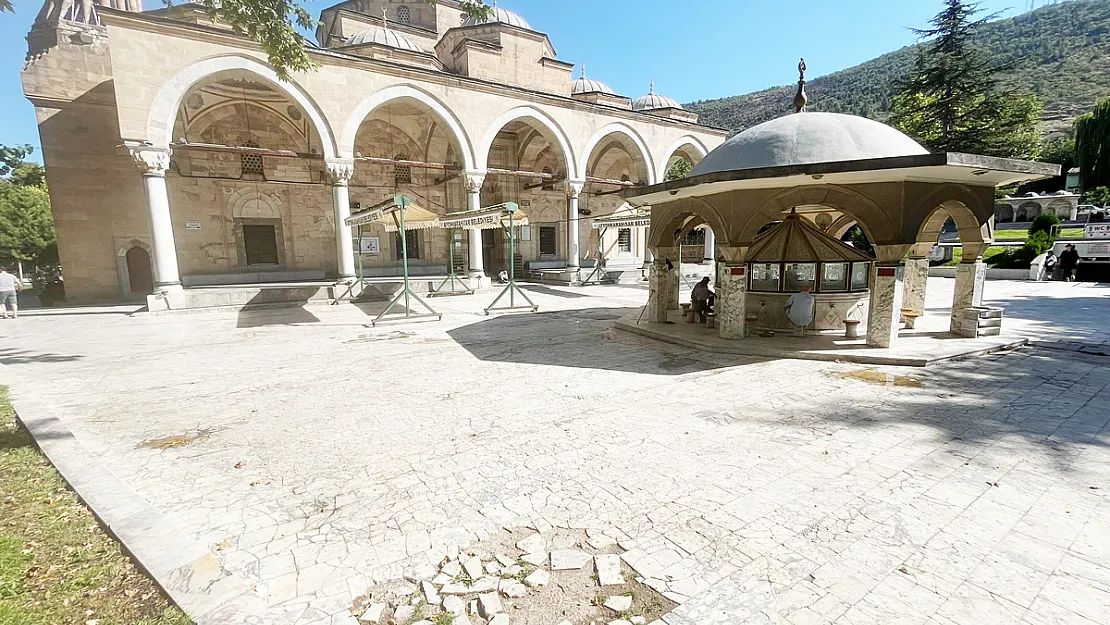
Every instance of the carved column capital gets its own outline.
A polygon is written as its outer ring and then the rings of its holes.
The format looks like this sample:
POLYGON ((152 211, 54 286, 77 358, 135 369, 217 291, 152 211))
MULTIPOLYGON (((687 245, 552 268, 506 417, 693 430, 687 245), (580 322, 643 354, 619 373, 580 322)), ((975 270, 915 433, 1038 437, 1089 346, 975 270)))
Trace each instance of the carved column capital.
POLYGON ((566 183, 566 194, 569 199, 574 199, 579 197, 585 186, 585 181, 569 180, 566 183))
POLYGON ((136 165, 144 176, 164 176, 169 167, 171 152, 169 148, 162 148, 137 143, 135 144, 125 144, 136 165))
POLYGON ((330 182, 334 185, 344 186, 348 184, 354 173, 354 164, 353 160, 336 159, 325 159, 325 165, 326 175, 330 182))
POLYGON ((467 193, 479 193, 486 177, 486 172, 482 171, 467 171, 465 174, 465 182, 467 193))

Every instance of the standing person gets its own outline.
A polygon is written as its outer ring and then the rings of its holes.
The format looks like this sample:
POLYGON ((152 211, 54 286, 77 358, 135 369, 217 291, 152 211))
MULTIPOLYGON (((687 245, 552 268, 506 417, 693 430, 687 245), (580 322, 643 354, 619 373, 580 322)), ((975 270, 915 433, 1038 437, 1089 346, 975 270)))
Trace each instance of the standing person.
POLYGON ((6 268, 0 267, 0 311, 5 319, 8 318, 7 309, 11 309, 13 319, 18 317, 18 306, 16 293, 22 286, 16 277, 8 272, 6 268))
POLYGON ((1055 272, 1057 268, 1059 259, 1055 255, 1053 250, 1049 249, 1046 253, 1043 266, 1046 279, 1051 280, 1055 278, 1055 272))
POLYGON ((710 302, 711 298, 715 297, 715 293, 709 288, 709 277, 703 277, 694 287, 691 293, 691 300, 693 304, 694 314, 699 316, 700 321, 705 323, 707 314, 710 310, 710 302))
POLYGON ((1079 255, 1072 244, 1066 244, 1064 251, 1060 254, 1059 263, 1063 280, 1071 283, 1074 279, 1074 274, 1080 259, 1079 255))

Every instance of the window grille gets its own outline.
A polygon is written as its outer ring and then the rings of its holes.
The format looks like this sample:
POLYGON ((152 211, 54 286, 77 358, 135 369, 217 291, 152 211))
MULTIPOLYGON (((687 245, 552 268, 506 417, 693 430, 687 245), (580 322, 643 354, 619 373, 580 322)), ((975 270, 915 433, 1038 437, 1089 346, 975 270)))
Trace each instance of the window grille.
MULTIPOLYGON (((264 175, 264 167, 263 158, 260 154, 240 153, 241 169, 241 173, 244 174, 264 175)), ((252 141, 244 142, 241 147, 258 148, 261 146, 252 141)))
MULTIPOLYGON (((420 259, 419 232, 415 230, 405 230, 407 253, 409 260, 420 259)), ((400 233, 396 231, 395 236, 395 244, 396 260, 403 260, 403 254, 400 233)))
POLYGON ((552 226, 539 226, 539 240, 540 254, 552 256, 556 255, 556 227, 552 226))
POLYGON ((411 24, 411 12, 408 6, 403 5, 397 8, 397 22, 404 24, 411 24))
POLYGON ((631 248, 632 232, 630 228, 620 228, 618 231, 617 244, 619 252, 632 252, 631 248))
MULTIPOLYGON (((395 165, 394 170, 394 176, 395 184, 412 184, 412 171, 410 166, 404 165, 395 165)), ((405 161, 409 160, 408 156, 404 154, 399 154, 394 157, 394 160, 401 161, 405 161)))

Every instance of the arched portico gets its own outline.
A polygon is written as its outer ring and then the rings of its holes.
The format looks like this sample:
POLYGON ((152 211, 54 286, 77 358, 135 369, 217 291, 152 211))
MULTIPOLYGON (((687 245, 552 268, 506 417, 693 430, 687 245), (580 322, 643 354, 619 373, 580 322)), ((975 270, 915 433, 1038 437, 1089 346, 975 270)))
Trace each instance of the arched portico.
POLYGON ((348 119, 344 127, 339 146, 341 158, 352 158, 354 154, 356 136, 364 121, 378 108, 396 100, 409 100, 420 104, 433 114, 450 132, 460 147, 461 164, 467 171, 476 169, 476 161, 472 143, 461 122, 442 102, 427 92, 412 85, 396 85, 382 90, 368 97, 359 104, 348 119))
POLYGON ((708 154, 708 150, 702 141, 695 137, 688 135, 676 140, 665 150, 657 161, 656 181, 664 181, 676 157, 687 158, 693 166, 708 154))
POLYGON ((623 144, 632 148, 625 148, 629 153, 639 157, 644 165, 644 179, 638 182, 648 185, 656 184, 657 179, 650 152, 642 137, 626 124, 616 122, 607 125, 595 132, 585 145, 579 156, 580 170, 577 175, 577 179, 585 179, 589 174, 590 161, 594 158, 596 150, 606 141, 616 137, 624 139, 623 144))
POLYGON ((585 149, 579 155, 580 170, 577 177, 584 182, 580 214, 587 218, 579 220, 577 236, 587 238, 582 250, 600 262, 603 255, 611 265, 634 264, 645 255, 647 243, 645 230, 598 230, 591 227, 591 219, 612 215, 626 207, 626 202, 613 192, 625 186, 644 186, 654 183, 654 168, 648 148, 642 137, 625 123, 611 123, 597 130, 585 145, 585 149))
POLYGON ((168 148, 173 140, 172 133, 178 112, 186 95, 195 85, 217 74, 232 71, 248 72, 262 79, 274 88, 282 92, 302 108, 319 135, 325 158, 338 156, 333 132, 323 113, 310 96, 295 82, 280 79, 271 67, 252 58, 236 55, 230 55, 205 59, 183 69, 160 87, 152 102, 147 125, 147 139, 157 148, 168 148))
POLYGON ((542 111, 532 106, 522 106, 511 109, 500 116, 490 124, 477 151, 476 158, 476 170, 485 171, 488 167, 490 150, 497 136, 505 127, 514 122, 519 121, 535 127, 557 144, 567 168, 562 173, 569 175, 576 171, 577 164, 568 135, 558 122, 542 111))

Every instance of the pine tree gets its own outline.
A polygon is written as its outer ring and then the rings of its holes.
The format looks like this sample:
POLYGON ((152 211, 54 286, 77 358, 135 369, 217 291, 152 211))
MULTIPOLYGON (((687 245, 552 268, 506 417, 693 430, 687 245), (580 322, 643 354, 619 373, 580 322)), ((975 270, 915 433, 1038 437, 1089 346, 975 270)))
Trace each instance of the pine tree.
POLYGON ((927 41, 917 58, 914 71, 892 102, 891 123, 937 151, 968 152, 1002 157, 1035 158, 1039 147, 1039 119, 1042 107, 1040 101, 1031 94, 999 89, 997 75, 999 68, 993 66, 973 40, 979 27, 995 18, 995 14, 976 19, 981 10, 978 4, 961 0, 945 0, 945 8, 931 21, 932 29, 915 29, 916 34, 927 41))
POLYGON ((1103 98, 1096 106, 1094 110, 1079 117, 1075 123, 1076 138, 1075 143, 1075 154, 1077 163, 1080 169, 1080 181, 1083 189, 1090 190, 1100 187, 1110 187, 1110 98, 1103 98))

